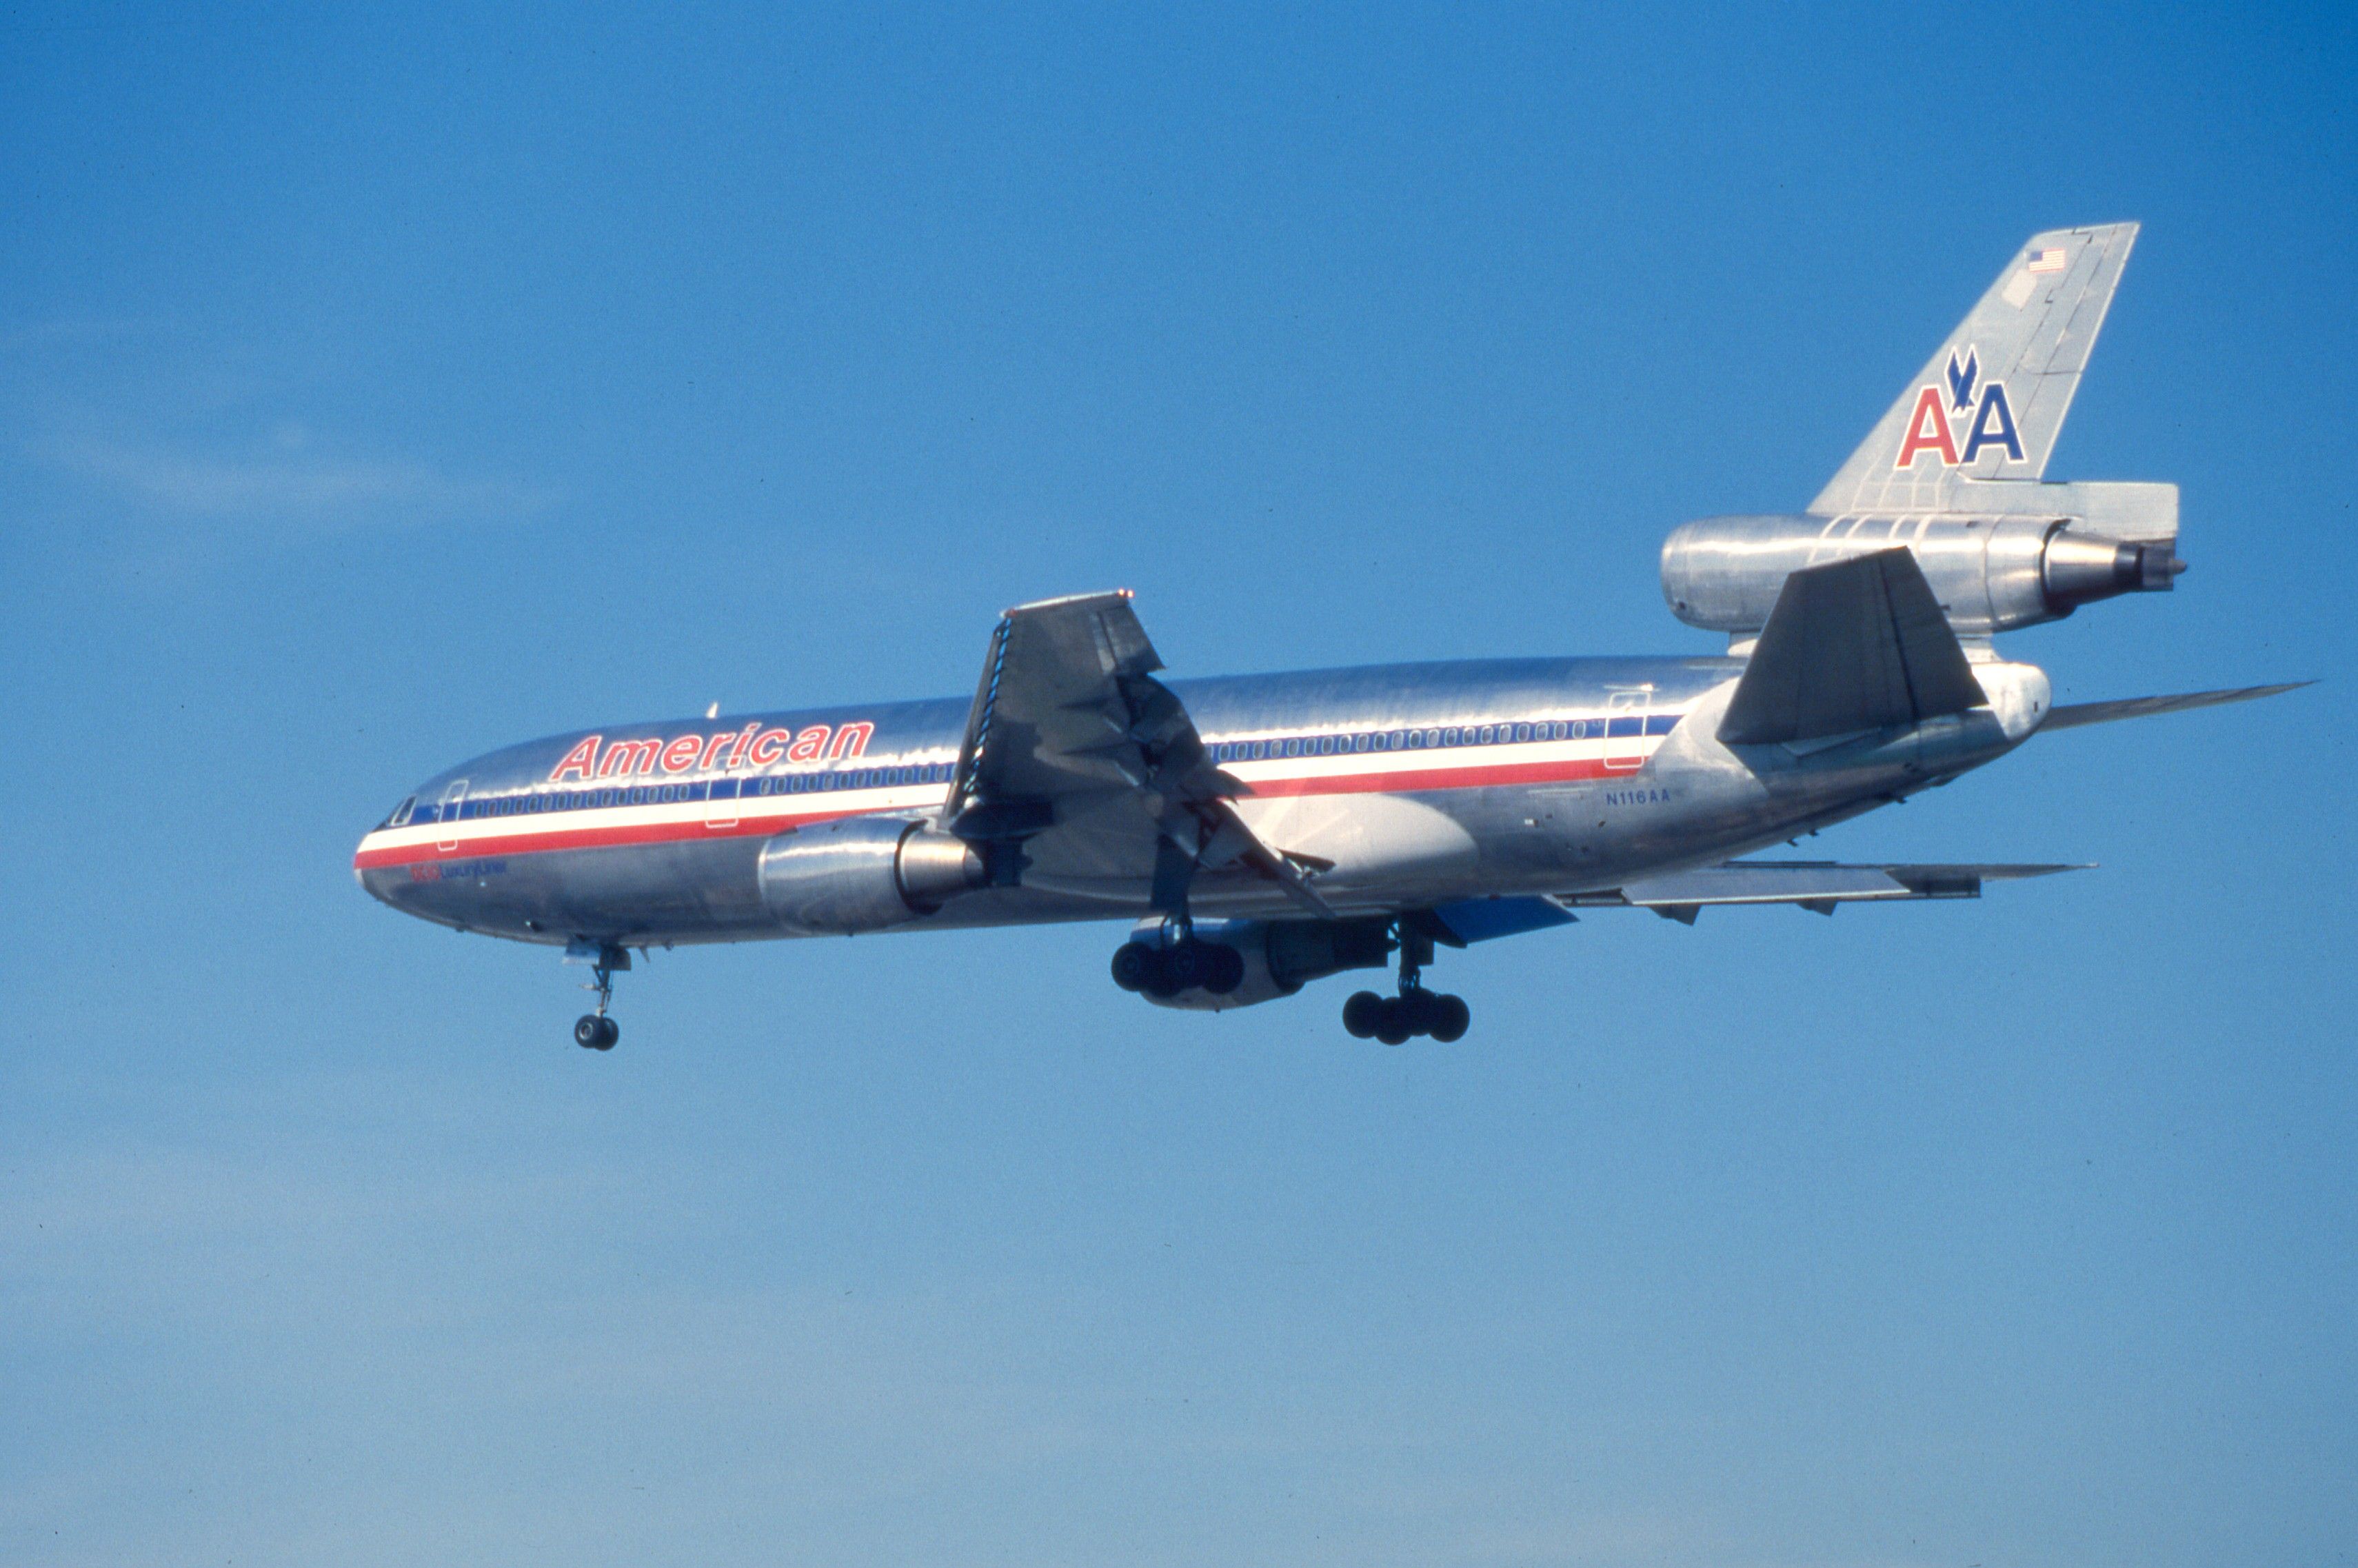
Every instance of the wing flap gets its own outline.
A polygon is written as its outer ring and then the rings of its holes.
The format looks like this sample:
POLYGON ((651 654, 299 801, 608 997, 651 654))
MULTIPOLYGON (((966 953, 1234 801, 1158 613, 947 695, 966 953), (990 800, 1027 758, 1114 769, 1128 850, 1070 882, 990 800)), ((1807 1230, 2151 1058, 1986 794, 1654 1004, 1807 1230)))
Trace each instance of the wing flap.
POLYGON ((2061 864, 1866 864, 1739 860, 1634 881, 1618 888, 1563 895, 1557 902, 1572 906, 1625 906, 1654 909, 1692 924, 1693 913, 1704 906, 1790 903, 1830 914, 1835 904, 1852 902, 1891 902, 1980 897, 1984 882, 2043 876, 2086 867, 2061 864))
POLYGON ((1213 764, 1183 703, 1152 676, 1163 665, 1123 590, 1042 600, 1007 611, 993 633, 941 820, 948 831, 971 839, 1001 841, 1021 850, 996 858, 1005 872, 1030 885, 1123 901, 1145 896, 1156 909, 1178 910, 1197 871, 1242 870, 1271 881, 1309 914, 1333 916, 1300 864, 1266 845, 1228 804, 1239 786, 1213 764))

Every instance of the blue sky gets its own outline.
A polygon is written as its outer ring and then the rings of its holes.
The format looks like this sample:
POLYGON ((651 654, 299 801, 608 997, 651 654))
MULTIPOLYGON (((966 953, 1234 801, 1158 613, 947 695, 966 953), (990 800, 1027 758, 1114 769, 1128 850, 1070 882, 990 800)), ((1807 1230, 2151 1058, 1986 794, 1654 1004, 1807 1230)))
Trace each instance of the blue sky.
POLYGON ((11 1563, 2177 1564, 2347 1562, 2358 1532, 2358 1211, 2352 1179, 2353 407, 2358 407, 2358 32, 2342 8, 2092 12, 1986 5, 1647 16, 1556 10, 833 11, 360 13, 16 9, 0 23, 0 861, 9 908, 0 973, 0 1560, 11 1563), (2190 573, 2174 596, 2104 605, 2012 640, 2071 700, 2318 676, 2326 684, 2267 705, 2071 733, 1818 843, 1848 858, 2097 861, 2103 869, 1924 908, 1612 917, 1445 959, 1476 1021, 1466 1044, 1383 1051, 1336 1026, 1343 985, 1218 1020, 1158 1012, 1110 987, 1105 927, 662 954, 625 982, 622 1049, 594 1057, 566 1040, 580 995, 550 956, 403 921, 354 889, 352 845, 419 777, 500 742, 622 717, 966 691, 996 611, 1026 597, 1125 585, 1179 674, 1477 654, 1708 651, 1659 600, 1660 537, 1688 516, 1803 503, 2029 232, 2125 216, 2147 226, 2051 474, 2181 483, 2190 573))

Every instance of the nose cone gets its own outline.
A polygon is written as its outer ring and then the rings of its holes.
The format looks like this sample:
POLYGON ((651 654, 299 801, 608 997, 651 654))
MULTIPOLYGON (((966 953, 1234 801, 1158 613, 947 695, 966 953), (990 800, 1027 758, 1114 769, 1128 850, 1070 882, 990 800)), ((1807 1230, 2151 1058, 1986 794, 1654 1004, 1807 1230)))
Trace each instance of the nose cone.
POLYGON ((437 837, 438 811, 432 805, 420 805, 427 797, 424 790, 405 798, 382 822, 363 835, 355 849, 352 865, 359 886, 379 901, 404 913, 445 925, 461 924, 446 910, 438 908, 443 867, 437 837))

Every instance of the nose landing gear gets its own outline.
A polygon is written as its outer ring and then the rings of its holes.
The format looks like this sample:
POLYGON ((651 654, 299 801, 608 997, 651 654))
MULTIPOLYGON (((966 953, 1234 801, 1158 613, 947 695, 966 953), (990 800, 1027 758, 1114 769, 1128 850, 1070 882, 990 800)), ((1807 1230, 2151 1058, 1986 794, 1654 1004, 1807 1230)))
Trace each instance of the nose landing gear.
POLYGON ((581 989, 597 991, 599 1000, 595 1011, 578 1019, 572 1035, 578 1046, 600 1052, 611 1050, 620 1039, 619 1022, 607 1015, 612 994, 612 975, 631 968, 629 951, 616 945, 577 942, 568 946, 568 958, 590 957, 594 947, 592 972, 595 982, 581 989))
POLYGON ((1424 1035, 1447 1044, 1463 1037, 1470 1024, 1470 1009, 1459 996, 1430 992, 1421 985, 1421 969, 1433 957, 1432 936, 1413 929, 1403 920, 1400 935, 1400 988, 1398 996, 1387 999, 1366 989, 1353 994, 1343 1006, 1343 1022, 1347 1033, 1359 1039, 1374 1038, 1388 1045, 1401 1045, 1412 1036, 1424 1035))

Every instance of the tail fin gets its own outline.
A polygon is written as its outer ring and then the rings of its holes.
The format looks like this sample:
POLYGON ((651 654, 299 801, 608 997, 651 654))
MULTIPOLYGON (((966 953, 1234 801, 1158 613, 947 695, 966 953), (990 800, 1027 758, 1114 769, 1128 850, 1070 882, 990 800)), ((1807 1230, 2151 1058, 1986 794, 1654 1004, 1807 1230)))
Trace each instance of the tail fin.
POLYGON ((1815 515, 1970 509, 1959 489, 1965 481, 2039 480, 2137 233, 2136 222, 2046 232, 2033 236, 1809 507, 1815 515))

